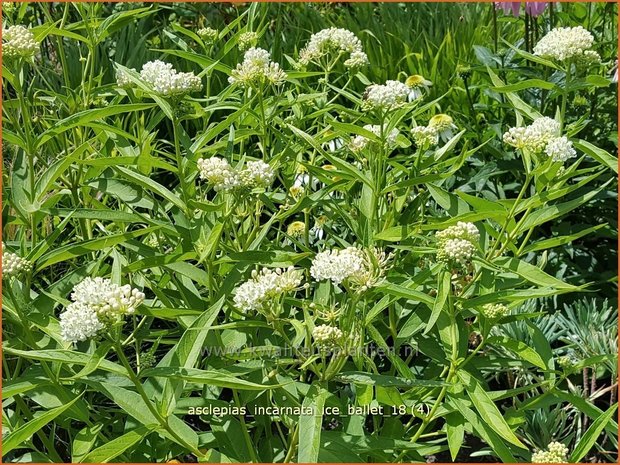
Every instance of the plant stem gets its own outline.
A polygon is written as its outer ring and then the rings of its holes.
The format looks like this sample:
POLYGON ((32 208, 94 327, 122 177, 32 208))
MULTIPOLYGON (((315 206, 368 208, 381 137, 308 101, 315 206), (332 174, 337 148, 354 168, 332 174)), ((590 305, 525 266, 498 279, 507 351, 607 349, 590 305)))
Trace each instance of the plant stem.
POLYGON ((199 458, 203 456, 203 455, 200 451, 189 444, 174 431, 170 426, 166 418, 162 416, 160 412, 156 409, 145 390, 143 386, 129 362, 124 353, 120 338, 116 338, 114 342, 115 350, 120 361, 127 371, 128 376, 135 386, 138 393, 140 395, 150 412, 164 429, 165 429, 176 442, 185 447, 199 458))

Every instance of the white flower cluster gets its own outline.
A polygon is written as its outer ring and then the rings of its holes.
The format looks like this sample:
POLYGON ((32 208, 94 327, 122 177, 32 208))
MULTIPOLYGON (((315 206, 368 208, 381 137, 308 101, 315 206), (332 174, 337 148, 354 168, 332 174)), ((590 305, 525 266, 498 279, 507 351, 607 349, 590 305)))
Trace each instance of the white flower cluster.
POLYGON ((300 51, 299 60, 299 64, 304 67, 314 62, 331 53, 344 54, 348 53, 349 57, 344 63, 345 67, 356 68, 364 66, 368 64, 368 58, 366 54, 363 50, 361 42, 355 34, 348 30, 341 28, 333 28, 324 29, 312 35, 304 48, 300 51))
POLYGON ((123 319, 125 315, 133 314, 138 306, 144 301, 145 296, 141 291, 134 289, 129 285, 120 286, 112 283, 109 279, 98 277, 94 278, 87 278, 75 286, 71 295, 72 302, 60 316, 61 336, 65 341, 72 342, 82 341, 94 336, 102 329, 123 319))
POLYGON ((210 44, 214 43, 217 39, 218 35, 219 34, 217 30, 210 27, 205 27, 207 28, 200 28, 197 32, 198 35, 205 43, 210 44))
POLYGON ((503 141, 508 144, 520 150, 527 150, 536 154, 545 153, 555 161, 565 161, 575 156, 577 152, 573 149, 572 144, 565 136, 560 136, 560 123, 554 119, 547 117, 542 117, 534 120, 532 124, 524 127, 514 127, 509 129, 503 136, 503 141))
POLYGON ((313 260, 310 272, 313 278, 318 281, 323 280, 330 280, 335 284, 339 284, 346 279, 355 274, 363 271, 364 267, 364 256, 361 250, 354 247, 350 247, 340 250, 336 249, 328 250, 318 253, 313 260))
POLYGON ((538 451, 532 454, 532 463, 568 463, 567 456, 569 451, 568 447, 563 444, 559 442, 554 441, 549 444, 546 451, 538 451))
POLYGON ((507 306, 503 304, 485 304, 482 308, 482 314, 488 319, 496 319, 504 316, 508 314, 509 310, 507 306))
POLYGON ((145 63, 140 73, 141 78, 156 92, 164 96, 177 96, 201 90, 202 86, 201 79, 190 72, 178 72, 174 69, 172 64, 157 60, 145 63))
POLYGON ((575 27, 562 27, 553 29, 542 38, 536 45, 533 50, 534 54, 541 57, 561 61, 574 60, 587 63, 600 61, 600 57, 597 52, 591 50, 594 42, 594 38, 591 33, 581 26, 575 27))
POLYGON ((241 171, 239 175, 242 185, 250 188, 259 187, 267 188, 271 185, 275 177, 275 171, 269 166, 271 165, 259 160, 257 161, 251 161, 247 162, 245 168, 241 171))
POLYGON ((255 85, 267 84, 280 85, 286 80, 287 74, 281 69, 279 64, 271 61, 271 53, 261 48, 251 48, 245 52, 243 62, 238 64, 236 68, 232 70, 231 75, 228 79, 230 84, 238 84, 245 87, 255 85))
POLYGON ((479 232, 474 224, 459 221, 456 225, 450 227, 435 234, 438 245, 437 257, 439 261, 464 265, 472 258, 476 251, 476 247, 479 240, 479 232))
MULTIPOLYGON (((129 74, 123 69, 118 68, 120 69, 117 69, 115 74, 117 86, 125 88, 130 87, 134 84, 133 83, 129 77, 129 74)), ((131 71, 136 71, 132 67, 131 71)))
POLYGON ((199 171, 199 175, 201 179, 205 179, 208 183, 212 185, 215 191, 224 191, 234 189, 240 185, 240 181, 238 176, 234 169, 229 164, 227 160, 217 157, 212 157, 207 159, 198 159, 197 164, 199 171))
POLYGON ((411 134, 415 142, 418 147, 429 148, 437 145, 439 141, 439 135, 437 131, 434 127, 428 126, 416 126, 411 129, 411 134))
POLYGON ((241 33, 238 39, 238 46, 241 51, 245 51, 251 48, 256 46, 259 38, 257 33, 252 31, 241 33))
MULTIPOLYGON (((349 147, 353 152, 358 153, 370 145, 372 145, 372 141, 364 136, 360 135, 356 135, 350 140, 349 147)), ((387 146, 391 147, 395 146, 399 131, 395 128, 385 135, 385 141, 387 146)), ((381 126, 377 125, 366 125, 362 128, 373 133, 377 138, 381 138, 381 126)))
POLYGON ((328 349, 332 348, 337 347, 342 340, 343 336, 343 332, 338 328, 330 325, 322 324, 324 325, 315 326, 312 332, 313 338, 317 345, 322 349, 328 349))
POLYGON ((362 292, 377 285, 381 280, 392 257, 379 249, 361 250, 355 247, 349 247, 341 250, 336 249, 328 250, 318 253, 313 260, 310 271, 312 277, 317 281, 330 280, 337 285, 346 280, 355 288, 362 292))
POLYGON ((3 44, 2 45, 2 53, 5 58, 30 58, 36 53, 39 47, 38 43, 35 41, 33 33, 26 27, 19 25, 13 25, 3 30, 2 35, 3 44))
POLYGON ((377 84, 370 85, 366 90, 364 96, 363 107, 368 110, 377 110, 390 111, 400 108, 408 102, 408 97, 410 92, 410 88, 402 82, 394 80, 388 80, 385 84, 381 85, 377 84))
POLYGON ((550 140, 545 149, 545 153, 554 161, 564 162, 571 158, 576 157, 576 152, 572 145, 572 143, 564 136, 550 140))
POLYGON ((197 162, 200 178, 205 180, 212 185, 215 191, 226 191, 238 188, 246 188, 251 189, 259 187, 267 188, 271 185, 275 177, 275 171, 266 163, 262 161, 251 161, 247 162, 244 169, 237 171, 230 166, 227 160, 217 157, 212 157, 207 159, 200 158, 197 162))
POLYGON ((269 304, 275 301, 279 296, 296 290, 300 287, 302 280, 302 272, 291 267, 285 270, 278 268, 274 270, 263 268, 260 272, 256 270, 252 271, 251 279, 245 282, 236 288, 233 300, 236 307, 243 311, 260 310, 264 309, 269 304))
POLYGON ((4 245, 2 245, 2 278, 10 278, 22 275, 32 270, 32 263, 29 261, 12 252, 5 251, 4 245))

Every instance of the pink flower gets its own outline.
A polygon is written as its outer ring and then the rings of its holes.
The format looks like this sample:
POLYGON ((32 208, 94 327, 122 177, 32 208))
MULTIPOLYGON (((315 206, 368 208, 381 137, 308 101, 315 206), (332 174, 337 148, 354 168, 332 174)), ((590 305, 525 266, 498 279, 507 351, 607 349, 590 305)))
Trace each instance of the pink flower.
POLYGON ((518 17, 519 15, 520 8, 521 4, 521 2, 495 2, 496 9, 503 9, 504 13, 504 14, 508 14, 512 9, 512 12, 513 16, 518 17))
MULTIPOLYGON (((545 11, 546 7, 549 2, 525 2, 525 10, 528 15, 535 17, 539 16, 545 11)), ((506 14, 512 13, 514 17, 519 17, 521 2, 495 2, 496 10, 501 8, 504 12, 506 14)))
POLYGON ((535 17, 539 16, 543 13, 547 6, 548 2, 526 2, 526 6, 525 8, 527 13, 533 17, 535 17))

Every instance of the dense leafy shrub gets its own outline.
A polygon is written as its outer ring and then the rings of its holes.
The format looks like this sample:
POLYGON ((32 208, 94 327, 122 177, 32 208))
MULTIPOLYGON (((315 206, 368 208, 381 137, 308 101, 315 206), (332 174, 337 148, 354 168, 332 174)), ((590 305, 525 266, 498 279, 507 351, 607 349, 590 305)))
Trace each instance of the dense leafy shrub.
POLYGON ((616 279, 617 95, 613 69, 617 42, 614 4, 553 4, 541 16, 507 17, 488 4, 3 4, 3 452, 5 461, 161 462, 170 461, 251 462, 548 461, 617 460, 617 318, 616 279))

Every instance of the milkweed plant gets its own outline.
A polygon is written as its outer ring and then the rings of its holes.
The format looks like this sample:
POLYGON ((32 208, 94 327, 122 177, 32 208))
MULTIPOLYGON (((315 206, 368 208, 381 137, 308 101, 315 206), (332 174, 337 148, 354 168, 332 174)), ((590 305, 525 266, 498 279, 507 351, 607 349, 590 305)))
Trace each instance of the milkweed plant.
POLYGON ((405 5, 44 4, 2 3, 3 169, 2 319, 3 323, 3 458, 5 462, 521 462, 617 461, 616 386, 615 267, 616 104, 614 4, 557 4, 525 13, 529 41, 523 45, 518 4, 515 17, 503 16, 490 4, 405 5), (440 17, 443 39, 428 32, 440 17), (588 315, 603 315, 598 323, 575 323, 588 315))

